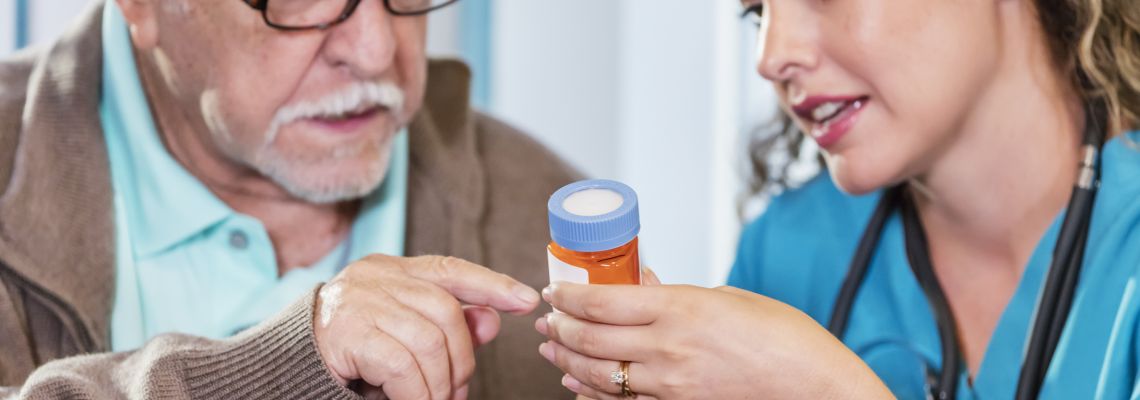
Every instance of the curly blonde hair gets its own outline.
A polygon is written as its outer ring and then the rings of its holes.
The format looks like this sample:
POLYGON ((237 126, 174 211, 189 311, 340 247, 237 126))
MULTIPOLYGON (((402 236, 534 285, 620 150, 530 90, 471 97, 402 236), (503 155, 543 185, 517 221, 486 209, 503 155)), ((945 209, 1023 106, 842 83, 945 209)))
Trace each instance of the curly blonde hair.
POLYGON ((1107 115, 1099 116, 1107 119, 1111 134, 1118 134, 1126 130, 1136 128, 1135 124, 1140 120, 1140 3, 1136 0, 1037 0, 1037 8, 1042 20, 1042 25, 1048 35, 1052 54, 1057 63, 1073 80, 1073 84, 1080 89, 1085 102, 1099 101, 1103 104, 1107 115))

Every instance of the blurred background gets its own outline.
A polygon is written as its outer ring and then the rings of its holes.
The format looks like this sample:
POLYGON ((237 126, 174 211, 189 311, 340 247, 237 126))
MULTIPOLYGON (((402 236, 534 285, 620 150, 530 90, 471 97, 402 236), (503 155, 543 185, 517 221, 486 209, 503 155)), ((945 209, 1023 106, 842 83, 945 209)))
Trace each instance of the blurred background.
MULTIPOLYGON (((476 79, 473 99, 478 108, 509 122, 533 135, 589 176, 624 181, 639 191, 641 205, 643 258, 666 282, 713 286, 723 283, 734 256, 742 220, 755 216, 763 208, 763 199, 749 201, 742 216, 740 205, 747 191, 749 136, 772 118, 777 106, 770 87, 755 74, 755 26, 740 18, 741 6, 736 0, 463 0, 451 8, 430 15, 429 53, 434 56, 462 58, 472 66, 476 79)), ((0 56, 24 47, 50 45, 93 0, 0 0, 0 56)))

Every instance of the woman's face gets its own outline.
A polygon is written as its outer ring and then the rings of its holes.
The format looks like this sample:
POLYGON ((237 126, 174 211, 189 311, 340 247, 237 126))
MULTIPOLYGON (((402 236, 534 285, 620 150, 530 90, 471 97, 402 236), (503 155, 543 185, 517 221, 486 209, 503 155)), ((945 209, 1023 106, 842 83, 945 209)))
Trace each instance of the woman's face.
POLYGON ((793 117, 800 129, 820 144, 834 181, 843 190, 857 195, 924 174, 954 142, 976 112, 997 69, 1002 46, 999 37, 1001 3, 1019 0, 744 0, 745 7, 762 7, 758 68, 760 74, 774 83, 783 109, 793 117))

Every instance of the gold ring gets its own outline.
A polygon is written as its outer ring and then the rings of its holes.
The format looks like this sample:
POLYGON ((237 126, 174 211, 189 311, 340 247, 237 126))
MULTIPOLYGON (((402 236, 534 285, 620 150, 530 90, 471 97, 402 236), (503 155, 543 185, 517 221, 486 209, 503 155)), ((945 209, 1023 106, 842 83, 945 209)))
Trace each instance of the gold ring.
POLYGON ((622 361, 620 364, 620 372, 624 379, 620 383, 623 397, 629 398, 635 398, 639 395, 630 389, 629 380, 629 371, 630 361, 622 361))

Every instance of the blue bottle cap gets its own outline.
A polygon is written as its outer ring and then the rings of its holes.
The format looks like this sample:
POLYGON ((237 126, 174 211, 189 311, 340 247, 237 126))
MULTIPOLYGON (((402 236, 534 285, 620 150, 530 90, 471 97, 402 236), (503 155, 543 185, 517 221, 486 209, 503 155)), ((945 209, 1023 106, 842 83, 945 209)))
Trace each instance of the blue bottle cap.
POLYGON ((592 252, 609 250, 625 245, 638 235, 640 227, 638 201, 635 191, 625 184, 616 181, 596 179, 577 182, 566 186, 554 193, 548 202, 549 220, 552 240, 558 245, 569 250, 581 252, 592 252))

